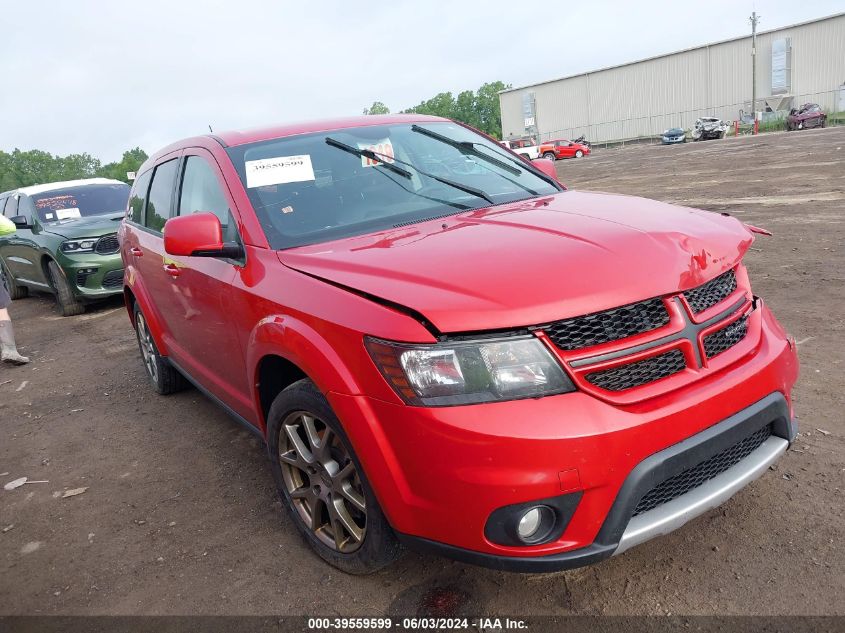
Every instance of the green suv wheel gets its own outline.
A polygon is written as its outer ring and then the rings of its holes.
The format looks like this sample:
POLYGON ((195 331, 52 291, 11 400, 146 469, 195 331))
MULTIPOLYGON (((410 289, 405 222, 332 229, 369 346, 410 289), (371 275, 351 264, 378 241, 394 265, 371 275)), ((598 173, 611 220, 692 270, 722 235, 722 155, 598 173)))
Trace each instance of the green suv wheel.
POLYGON ((49 277, 55 293, 57 303, 63 316, 73 316, 82 314, 85 310, 84 304, 76 300, 70 286, 64 273, 57 263, 51 260, 48 264, 48 269, 49 277))

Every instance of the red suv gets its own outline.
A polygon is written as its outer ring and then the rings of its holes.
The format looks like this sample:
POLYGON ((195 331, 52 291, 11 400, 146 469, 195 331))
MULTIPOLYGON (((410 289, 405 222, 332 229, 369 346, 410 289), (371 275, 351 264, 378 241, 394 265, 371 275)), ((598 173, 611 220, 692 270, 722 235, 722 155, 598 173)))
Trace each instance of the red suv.
POLYGON ((394 560, 405 546, 499 569, 546 572, 596 562, 673 529, 724 501, 774 463, 796 435, 789 392, 799 372, 794 343, 751 287, 742 259, 758 232, 732 217, 632 197, 569 191, 556 181, 550 161, 530 163, 462 124, 431 116, 374 116, 199 137, 175 143, 151 157, 138 172, 121 232, 126 301, 148 376, 159 394, 172 393, 190 381, 266 442, 273 477, 295 525, 321 557, 349 573, 370 572, 394 560))

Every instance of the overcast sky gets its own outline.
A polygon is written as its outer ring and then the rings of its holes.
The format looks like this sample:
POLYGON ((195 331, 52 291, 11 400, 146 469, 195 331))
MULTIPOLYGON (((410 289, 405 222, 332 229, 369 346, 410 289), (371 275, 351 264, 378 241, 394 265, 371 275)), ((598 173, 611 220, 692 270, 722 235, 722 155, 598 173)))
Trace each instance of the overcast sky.
POLYGON ((139 145, 149 153, 179 138, 214 130, 248 128, 276 122, 359 114, 376 99, 398 112, 442 91, 460 92, 497 79, 518 86, 746 34, 753 4, 762 17, 762 31, 842 11, 842 0, 751 0, 543 2, 466 1, 382 2, 368 4, 348 1, 188 0, 92 1, 9 0, 3 3, 0 43, 0 150, 40 148, 58 154, 89 152, 106 162, 118 159, 124 150, 139 145))

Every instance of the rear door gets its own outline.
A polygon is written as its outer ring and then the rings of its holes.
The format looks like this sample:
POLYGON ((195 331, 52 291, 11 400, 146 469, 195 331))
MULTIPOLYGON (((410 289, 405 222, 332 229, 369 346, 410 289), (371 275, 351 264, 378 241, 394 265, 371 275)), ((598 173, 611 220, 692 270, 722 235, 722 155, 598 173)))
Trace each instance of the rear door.
POLYGON ((173 336, 169 329, 169 324, 166 318, 168 302, 173 300, 169 277, 165 272, 166 256, 164 251, 162 231, 165 223, 172 215, 174 190, 179 166, 179 153, 165 158, 149 172, 138 179, 150 177, 150 182, 146 186, 147 193, 143 200, 134 194, 130 202, 130 210, 132 214, 133 230, 123 247, 128 253, 127 257, 139 276, 144 288, 151 298, 151 304, 148 308, 162 328, 162 334, 168 355, 173 356, 177 363, 181 361, 181 346, 172 346, 173 336))
POLYGON ((47 280, 41 265, 41 255, 38 244, 35 240, 35 234, 40 230, 34 206, 28 196, 22 193, 9 198, 3 213, 8 218, 19 216, 23 216, 31 228, 20 228, 12 235, 0 238, 0 255, 14 279, 20 284, 43 290, 50 290, 50 286, 47 280))

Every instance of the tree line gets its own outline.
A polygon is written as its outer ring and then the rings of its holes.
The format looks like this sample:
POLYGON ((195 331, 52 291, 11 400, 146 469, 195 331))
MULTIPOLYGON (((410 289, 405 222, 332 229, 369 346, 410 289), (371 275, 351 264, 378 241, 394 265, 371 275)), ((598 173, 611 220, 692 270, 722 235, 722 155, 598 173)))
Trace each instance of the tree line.
MULTIPOLYGON (((440 116, 463 122, 476 128, 497 139, 501 138, 501 114, 498 93, 512 86, 499 81, 484 84, 475 91, 469 90, 462 91, 455 96, 450 92, 442 92, 400 113, 410 113, 440 116)), ((375 101, 372 106, 363 110, 364 115, 389 114, 390 110, 383 102, 375 101)))
POLYGON ((87 153, 71 154, 63 157, 40 150, 23 151, 15 148, 11 153, 0 150, 0 192, 31 185, 60 181, 97 177, 103 177, 128 182, 127 172, 135 172, 148 157, 142 149, 137 147, 124 153, 120 161, 102 164, 100 160, 87 153))

